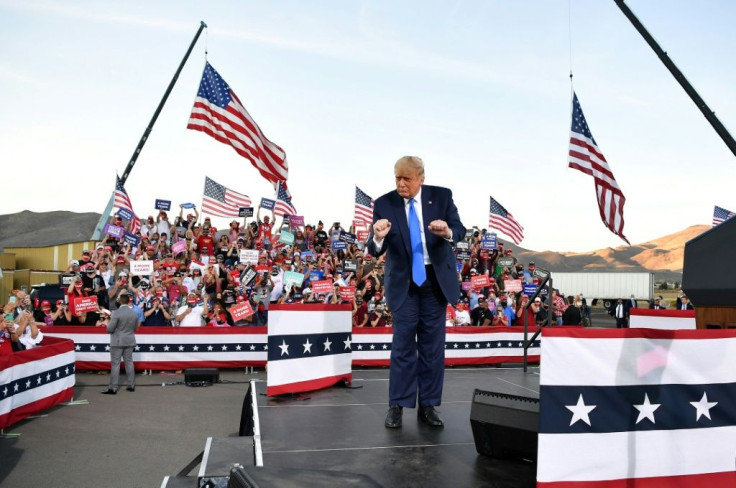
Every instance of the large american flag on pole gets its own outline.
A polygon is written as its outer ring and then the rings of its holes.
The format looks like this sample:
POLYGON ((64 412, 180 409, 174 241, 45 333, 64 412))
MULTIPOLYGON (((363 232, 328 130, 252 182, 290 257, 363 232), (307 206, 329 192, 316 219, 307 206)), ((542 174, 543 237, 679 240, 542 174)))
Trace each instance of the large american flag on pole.
POLYGON ((239 217, 239 208, 251 206, 251 199, 246 195, 241 194, 227 188, 206 176, 205 181, 202 209, 203 212, 214 216, 231 217, 239 217))
POLYGON ((570 136, 568 166, 589 175, 594 179, 600 215, 605 225, 615 234, 622 238, 625 242, 630 243, 623 233, 624 223, 624 210, 625 198, 605 158, 600 151, 587 123, 576 94, 573 92, 572 122, 570 136))
POLYGON ((135 213, 132 207, 132 204, 120 178, 116 174, 116 182, 114 194, 114 206, 123 209, 130 211, 133 215, 133 217, 130 228, 130 233, 137 234, 141 229, 140 220, 135 213))
POLYGON ((284 180, 277 183, 276 194, 276 198, 273 212, 275 216, 292 215, 296 215, 297 211, 291 202, 292 198, 284 180))
POLYGON ((354 220, 358 222, 372 223, 373 219, 373 213, 374 201, 356 185, 354 220))
POLYGON ((725 209, 718 206, 715 206, 714 210, 712 226, 716 226, 733 217, 735 213, 725 209))
POLYGON ((207 61, 200 85, 190 117, 187 128, 204 132, 222 143, 231 145, 236 152, 250 161, 265 179, 275 184, 279 181, 288 179, 288 165, 285 152, 279 146, 268 140, 229 86, 211 65, 207 61))
POLYGON ((489 228, 497 230, 510 237, 515 244, 518 246, 523 239, 523 228, 515 218, 499 203, 492 197, 490 197, 489 228))
POLYGON ((540 412, 537 481, 538 488, 588 487, 593 488, 736 487, 736 330, 579 329, 544 328, 540 382, 540 412))

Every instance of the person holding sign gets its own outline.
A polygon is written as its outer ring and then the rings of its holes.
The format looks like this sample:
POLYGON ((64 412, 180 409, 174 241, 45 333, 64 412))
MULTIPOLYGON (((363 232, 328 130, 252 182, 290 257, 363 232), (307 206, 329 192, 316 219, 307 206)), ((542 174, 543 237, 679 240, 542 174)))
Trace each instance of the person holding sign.
POLYGON ((387 255, 385 265, 385 288, 387 303, 393 315, 393 336, 390 365, 389 410, 384 423, 387 428, 401 428, 403 407, 415 408, 418 396, 420 421, 434 427, 445 425, 434 408, 441 403, 444 374, 445 315, 447 303, 455 303, 461 294, 457 279, 453 245, 465 237, 466 231, 453 200, 451 189, 424 185, 424 163, 420 157, 406 156, 399 159, 394 166, 396 189, 375 200, 373 223, 367 244, 368 253, 374 256, 387 255))

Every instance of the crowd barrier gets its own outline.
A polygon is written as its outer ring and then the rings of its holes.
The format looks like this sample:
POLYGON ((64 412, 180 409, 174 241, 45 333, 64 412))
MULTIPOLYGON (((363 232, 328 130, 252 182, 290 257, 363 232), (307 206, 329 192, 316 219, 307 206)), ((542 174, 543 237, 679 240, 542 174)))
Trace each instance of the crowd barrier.
POLYGON ((45 337, 41 345, 32 349, 18 352, 0 357, 0 429, 3 429, 25 418, 72 399, 75 382, 75 346, 72 341, 65 338, 45 337))
MULTIPOLYGON (((179 370, 192 367, 207 367, 230 368, 265 365, 268 357, 268 336, 266 327, 231 327, 225 328, 187 327, 141 327, 136 334, 136 346, 133 356, 137 370, 179 370)), ((523 361, 523 327, 448 327, 446 337, 446 365, 484 365, 523 361)), ((47 326, 41 328, 45 336, 58 337, 74 340, 76 356, 77 370, 108 370, 110 365, 109 335, 104 328, 79 326, 47 326)), ((352 366, 388 366, 390 357, 392 328, 352 328, 352 366)), ((540 342, 539 337, 529 349, 528 361, 539 362, 540 342)), ((530 336, 537 328, 529 330, 530 336)))
POLYGON ((661 310, 632 308, 630 311, 629 328, 647 328, 671 330, 686 329, 694 330, 696 327, 695 310, 677 310, 659 309, 661 310))

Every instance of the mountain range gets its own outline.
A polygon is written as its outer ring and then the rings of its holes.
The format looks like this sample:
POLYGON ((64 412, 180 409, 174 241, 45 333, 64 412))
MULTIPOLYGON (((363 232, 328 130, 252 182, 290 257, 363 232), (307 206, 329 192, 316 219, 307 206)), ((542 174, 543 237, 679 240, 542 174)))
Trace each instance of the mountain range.
MULTIPOLYGON (((704 225, 694 225, 677 232, 644 243, 579 253, 572 252, 534 251, 506 243, 505 247, 513 249, 515 255, 524 265, 533 260, 540 267, 558 272, 605 271, 653 271, 657 280, 681 281, 685 243, 711 227, 704 225)), ((0 250, 6 247, 41 247, 89 240, 100 215, 96 213, 77 213, 61 211, 39 213, 27 211, 0 216, 0 250)))

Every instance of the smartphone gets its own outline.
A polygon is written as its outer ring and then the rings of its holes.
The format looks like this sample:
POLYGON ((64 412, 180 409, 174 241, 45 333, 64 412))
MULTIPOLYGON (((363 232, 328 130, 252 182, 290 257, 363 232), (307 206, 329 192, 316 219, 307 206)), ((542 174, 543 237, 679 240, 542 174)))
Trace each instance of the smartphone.
POLYGON ((8 303, 15 303, 16 301, 16 297, 14 296, 10 296, 12 297, 9 297, 8 303))

